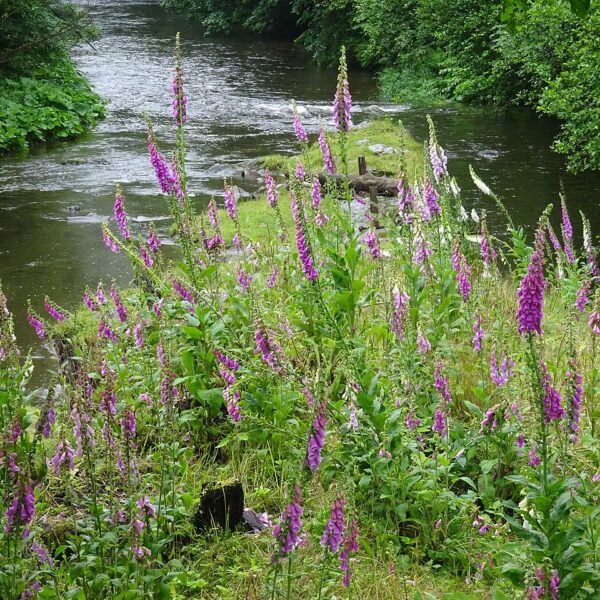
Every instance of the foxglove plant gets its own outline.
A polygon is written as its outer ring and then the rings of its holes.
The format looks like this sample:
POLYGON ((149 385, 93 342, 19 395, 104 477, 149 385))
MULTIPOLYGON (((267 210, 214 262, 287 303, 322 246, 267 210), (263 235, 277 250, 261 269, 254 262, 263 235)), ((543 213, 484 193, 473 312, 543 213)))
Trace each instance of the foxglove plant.
POLYGON ((264 175, 266 188, 267 200, 270 206, 274 208, 277 206, 279 198, 279 192, 275 183, 275 182, 268 169, 265 169, 264 175))
POLYGON ((114 217, 120 232, 123 238, 128 241, 131 237, 131 232, 129 229, 127 215, 125 210, 123 197, 120 188, 117 186, 114 204, 114 217))
POLYGON ((278 547, 274 557, 274 562, 277 563, 281 558, 289 556, 298 546, 300 542, 300 533, 302 526, 302 522, 301 518, 304 511, 301 505, 301 489, 299 485, 296 485, 293 499, 288 505, 281 515, 280 523, 273 529, 273 534, 277 542, 278 547))
POLYGON ((307 452, 306 464, 313 473, 318 469, 322 459, 321 454, 324 446, 326 431, 326 404, 324 400, 320 400, 316 406, 316 414, 312 424, 312 428, 309 437, 307 452))
POLYGON ((290 189, 290 205, 295 224, 296 232, 296 240, 298 252, 304 274, 309 281, 315 281, 319 276, 318 272, 315 267, 313 261, 305 234, 303 223, 303 217, 294 192, 290 189))
POLYGON ((480 315, 479 315, 474 318, 472 329, 473 336, 472 341, 472 345, 475 352, 480 352, 482 348, 481 344, 483 339, 485 335, 485 331, 482 325, 482 319, 480 315))
POLYGON ((298 141, 302 144, 307 144, 308 139, 307 133, 303 125, 295 102, 292 102, 293 123, 294 127, 295 134, 298 141))
POLYGON ((536 233, 536 238, 526 275, 522 279, 519 289, 518 330, 520 335, 536 333, 542 335, 541 325, 543 314, 544 293, 546 285, 543 269, 544 265, 544 252, 545 238, 543 228, 539 227, 536 233))
POLYGON ((321 127, 318 138, 318 142, 323 156, 324 168, 329 175, 332 176, 335 174, 335 170, 333 161, 329 147, 326 138, 325 134, 325 130, 321 127))
POLYGON ((576 362, 572 360, 565 375, 565 385, 567 389, 567 397, 568 401, 567 406, 568 425, 571 433, 570 440, 572 443, 576 443, 578 438, 580 423, 581 408, 583 396, 583 378, 576 362))
POLYGON ((225 180, 224 187, 224 202, 227 213, 229 217, 234 223, 237 222, 237 205, 234 196, 232 187, 228 185, 225 180))
POLYGON ((408 311, 410 298, 406 292, 401 292, 397 285, 392 289, 392 298, 393 310, 390 322, 391 331, 397 335, 400 340, 404 340, 404 321, 408 311))
POLYGON ((561 227, 564 245, 564 249, 567 256, 567 260, 571 265, 574 261, 573 246, 572 247, 573 235, 573 228, 569 216, 564 195, 561 195, 562 222, 561 227))
POLYGON ((429 127, 429 152, 430 162, 436 183, 440 181, 443 177, 448 175, 447 166, 447 159, 444 151, 438 143, 434 126, 431 117, 427 114, 427 119, 429 127))
POLYGON ((347 132, 352 125, 351 114, 351 98, 348 81, 345 48, 342 46, 339 64, 338 82, 332 108, 333 112, 333 121, 336 130, 340 132, 347 132))
POLYGON ((337 553, 344 540, 345 524, 345 518, 344 511, 346 503, 346 499, 342 496, 338 496, 334 501, 331 507, 330 515, 321 538, 321 545, 333 554, 337 553))
POLYGON ((379 245, 377 232, 372 228, 367 230, 364 236, 364 239, 372 259, 377 260, 383 256, 379 245))
POLYGON ((64 321, 66 318, 65 314, 50 300, 46 296, 44 306, 45 309, 48 314, 58 321, 64 321))
POLYGON ((352 573, 350 562, 352 555, 359 551, 358 538, 359 531, 356 519, 352 518, 346 528, 346 533, 343 542, 343 548, 340 557, 341 565, 340 567, 343 573, 343 584, 345 588, 349 587, 352 573))

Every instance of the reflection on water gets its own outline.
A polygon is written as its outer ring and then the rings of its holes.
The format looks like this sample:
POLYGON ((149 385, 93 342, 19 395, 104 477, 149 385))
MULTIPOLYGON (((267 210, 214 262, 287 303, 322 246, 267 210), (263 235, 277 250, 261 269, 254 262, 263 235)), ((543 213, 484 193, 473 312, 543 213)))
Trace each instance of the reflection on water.
MULTIPOLYGON (((99 223, 112 214, 114 183, 121 182, 135 231, 144 232, 151 218, 164 236, 169 224, 163 199, 157 195, 153 174, 147 159, 144 113, 153 120, 163 150, 175 141, 170 102, 175 32, 182 32, 185 81, 189 101, 188 154, 189 184, 199 204, 222 186, 222 176, 232 173, 243 160, 293 148, 289 109, 291 98, 296 98, 308 129, 314 132, 322 121, 328 121, 336 73, 311 66, 306 54, 292 44, 248 38, 206 39, 194 25, 162 12, 157 3, 146 0, 104 0, 90 8, 103 33, 93 49, 86 45, 77 50, 77 62, 101 95, 110 100, 108 117, 94 132, 76 141, 33 150, 27 159, 5 158, 0 171, 0 277, 17 319, 17 332, 21 345, 47 355, 25 323, 26 299, 40 308, 45 293, 67 308, 77 303, 85 286, 113 278, 126 284, 131 276, 123 256, 111 254, 102 243, 99 223), (68 212, 68 207, 77 205, 80 210, 68 212)), ((457 107, 431 110, 441 142, 448 152, 451 171, 457 176, 468 204, 479 206, 482 201, 468 177, 468 163, 472 163, 484 180, 508 202, 516 221, 530 226, 547 203, 556 200, 563 161, 547 149, 556 129, 551 122, 528 115, 498 115, 479 110, 457 107)), ((425 110, 377 104, 375 83, 369 74, 358 72, 350 74, 357 121, 385 115, 398 115, 411 133, 421 140, 426 136, 425 110)), ((564 177, 572 208, 586 210, 600 231, 596 207, 600 196, 600 179, 596 176, 564 177)))

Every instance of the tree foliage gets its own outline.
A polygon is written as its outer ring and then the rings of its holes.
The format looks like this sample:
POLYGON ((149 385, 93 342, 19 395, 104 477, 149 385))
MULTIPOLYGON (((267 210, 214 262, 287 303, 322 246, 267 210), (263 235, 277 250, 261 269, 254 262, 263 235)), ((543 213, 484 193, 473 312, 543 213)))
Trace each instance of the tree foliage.
POLYGON ((0 152, 16 149, 26 149, 31 141, 70 137, 81 133, 96 122, 104 113, 104 107, 100 99, 90 88, 89 84, 76 70, 69 56, 69 49, 76 43, 88 40, 96 33, 85 11, 61 0, 0 0, 0 152))
POLYGON ((597 75, 600 58, 599 20, 600 8, 588 0, 332 0, 328 1, 290 0, 163 0, 164 4, 200 18, 210 31, 226 31, 239 26, 262 32, 290 31, 290 18, 299 32, 297 41, 307 48, 319 63, 327 65, 336 59, 341 46, 345 45, 351 58, 363 66, 380 70, 383 92, 392 99, 411 102, 436 96, 466 102, 504 106, 528 106, 559 119, 563 127, 554 148, 567 155, 568 166, 574 171, 600 168, 600 133, 597 127, 597 100, 600 90, 597 75))

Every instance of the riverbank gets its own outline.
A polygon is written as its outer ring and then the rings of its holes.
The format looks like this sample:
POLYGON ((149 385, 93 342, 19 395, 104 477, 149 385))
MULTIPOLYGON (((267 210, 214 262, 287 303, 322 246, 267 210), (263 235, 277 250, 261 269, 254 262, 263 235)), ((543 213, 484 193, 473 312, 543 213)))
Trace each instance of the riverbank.
MULTIPOLYGON (((346 125, 351 111, 343 82, 336 92, 336 129, 311 148, 297 114, 293 122, 299 161, 287 180, 292 228, 270 228, 257 243, 255 230, 247 230, 233 189, 225 182, 221 220, 214 200, 200 210, 187 185, 185 132, 194 126, 184 116, 186 91, 178 43, 174 104, 175 150, 158 152, 158 126, 149 137, 150 165, 177 232, 182 255, 171 263, 155 226, 133 217, 127 194, 117 186, 112 208, 115 219, 95 226, 108 254, 129 260, 134 286, 94 285, 81 290, 84 304, 73 310, 59 305, 47 294, 27 302, 28 325, 58 355, 51 388, 37 400, 26 390, 32 362, 16 345, 11 311, 0 292, 0 438, 6 488, 0 499, 0 596, 10 599, 55 595, 78 598, 338 598, 503 599, 539 595, 564 600, 594 597, 600 590, 596 553, 600 468, 598 461, 595 346, 600 330, 600 290, 597 286, 598 259, 588 221, 582 246, 574 237, 569 204, 561 201, 562 232, 556 237, 546 208, 539 217, 533 246, 513 216, 477 177, 472 178, 486 209, 496 206, 510 234, 501 242, 490 231, 484 210, 468 217, 431 120, 424 154, 402 131, 382 130, 402 140, 387 157, 423 168, 396 182, 397 200, 378 216, 384 230, 371 221, 362 232, 348 210, 354 194, 339 176, 350 171, 346 125)), ((263 200, 280 226, 284 199, 267 177, 263 200)), ((347 81, 343 61, 339 81, 347 81)))
POLYGON ((64 57, 61 61, 33 70, 30 74, 14 77, 0 76, 0 153, 27 151, 32 144, 75 137, 94 127, 106 114, 104 102, 92 89, 88 81, 78 72, 70 59, 64 57))

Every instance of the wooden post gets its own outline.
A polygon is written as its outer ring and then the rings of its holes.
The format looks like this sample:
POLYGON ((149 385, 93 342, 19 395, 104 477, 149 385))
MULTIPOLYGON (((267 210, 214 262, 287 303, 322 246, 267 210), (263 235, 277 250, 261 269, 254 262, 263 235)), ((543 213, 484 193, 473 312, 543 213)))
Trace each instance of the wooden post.
POLYGON ((359 175, 365 175, 367 171, 366 160, 367 159, 363 156, 359 156, 358 159, 358 169, 359 175))

